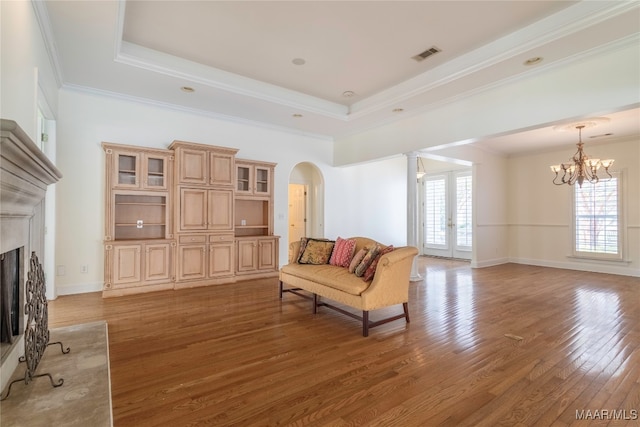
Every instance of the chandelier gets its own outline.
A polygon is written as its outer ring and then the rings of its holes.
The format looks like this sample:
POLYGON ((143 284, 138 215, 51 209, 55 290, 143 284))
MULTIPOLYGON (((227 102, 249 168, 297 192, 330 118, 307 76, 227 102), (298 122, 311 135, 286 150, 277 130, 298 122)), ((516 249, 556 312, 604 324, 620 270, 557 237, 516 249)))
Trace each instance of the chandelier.
POLYGON ((563 163, 551 166, 550 167, 555 174, 553 182, 556 185, 562 185, 564 184, 573 185, 577 182, 580 188, 585 181, 595 184, 601 179, 598 175, 598 171, 602 166, 609 179, 613 176, 609 173, 609 169, 614 162, 613 159, 600 160, 596 158, 592 158, 586 155, 583 151, 583 143, 581 139, 582 130, 585 126, 583 123, 575 126, 579 132, 579 142, 575 145, 579 148, 572 158, 572 163, 563 163))

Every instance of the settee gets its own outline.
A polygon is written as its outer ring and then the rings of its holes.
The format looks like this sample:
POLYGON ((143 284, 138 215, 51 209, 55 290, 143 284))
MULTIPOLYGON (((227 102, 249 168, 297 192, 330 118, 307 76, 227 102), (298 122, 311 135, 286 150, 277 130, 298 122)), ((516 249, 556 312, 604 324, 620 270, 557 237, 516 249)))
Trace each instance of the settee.
MULTIPOLYGON (((289 247, 289 263, 281 268, 279 274, 279 298, 283 299, 283 293, 292 293, 311 300, 313 313, 317 312, 318 307, 327 307, 362 321, 362 335, 368 336, 370 328, 389 322, 404 318, 409 324, 408 299, 408 292, 412 262, 418 251, 414 246, 398 247, 387 253, 383 253, 377 258, 372 280, 364 280, 343 266, 324 264, 302 264, 298 262, 301 242, 292 242, 289 247), (369 320, 369 311, 400 304, 403 306, 403 313, 373 322, 369 320), (361 317, 326 301, 331 300, 362 311, 361 317)), ((348 239, 355 240, 355 252, 378 245, 379 249, 386 247, 371 239, 360 237, 348 239)))

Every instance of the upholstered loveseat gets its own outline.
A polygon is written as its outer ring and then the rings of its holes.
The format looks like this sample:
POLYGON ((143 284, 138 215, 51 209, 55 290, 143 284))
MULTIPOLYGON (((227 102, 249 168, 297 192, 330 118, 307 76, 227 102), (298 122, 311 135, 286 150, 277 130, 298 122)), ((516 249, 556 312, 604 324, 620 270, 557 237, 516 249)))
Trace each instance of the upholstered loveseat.
MULTIPOLYGON (((368 336, 369 329, 378 325, 403 318, 408 322, 410 321, 408 310, 408 291, 412 262, 418 251, 414 246, 399 247, 378 257, 372 280, 366 281, 351 272, 346 267, 327 264, 299 264, 301 242, 292 242, 289 247, 289 263, 281 268, 279 276, 279 295, 282 300, 283 293, 290 292, 313 301, 313 314, 321 306, 330 308, 362 321, 362 336, 368 336), (369 311, 390 306, 403 304, 403 313, 374 322, 369 320, 369 311), (362 311, 362 317, 324 301, 320 297, 337 302, 362 311), (307 291, 310 295, 302 292, 307 291)), ((348 239, 355 240, 355 253, 376 245, 380 248, 386 247, 371 239, 360 237, 348 239)))

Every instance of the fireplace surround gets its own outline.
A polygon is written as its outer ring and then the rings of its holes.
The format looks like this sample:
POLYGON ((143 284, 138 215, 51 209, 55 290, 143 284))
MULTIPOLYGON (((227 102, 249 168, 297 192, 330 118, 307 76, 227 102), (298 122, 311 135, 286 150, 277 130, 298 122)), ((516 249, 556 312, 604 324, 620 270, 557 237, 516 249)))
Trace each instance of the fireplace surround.
POLYGON ((4 389, 18 363, 18 359, 24 349, 24 283, 30 257, 23 255, 35 252, 42 260, 44 241, 44 199, 47 187, 60 179, 62 175, 59 171, 15 121, 0 119, 0 255, 19 249, 17 258, 18 292, 20 299, 19 306, 19 333, 7 347, 2 349, 1 362, 0 389, 4 389))

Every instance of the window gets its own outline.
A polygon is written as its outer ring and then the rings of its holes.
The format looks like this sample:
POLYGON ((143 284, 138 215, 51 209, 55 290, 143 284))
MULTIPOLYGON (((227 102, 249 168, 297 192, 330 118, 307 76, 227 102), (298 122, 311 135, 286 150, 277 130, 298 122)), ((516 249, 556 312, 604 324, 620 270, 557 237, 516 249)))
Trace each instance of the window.
POLYGON ((577 184, 574 188, 574 254, 577 256, 593 258, 618 259, 622 258, 620 183, 621 178, 619 174, 614 174, 612 179, 594 184, 586 182, 580 188, 577 184))

